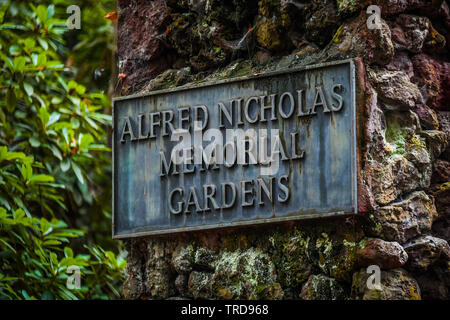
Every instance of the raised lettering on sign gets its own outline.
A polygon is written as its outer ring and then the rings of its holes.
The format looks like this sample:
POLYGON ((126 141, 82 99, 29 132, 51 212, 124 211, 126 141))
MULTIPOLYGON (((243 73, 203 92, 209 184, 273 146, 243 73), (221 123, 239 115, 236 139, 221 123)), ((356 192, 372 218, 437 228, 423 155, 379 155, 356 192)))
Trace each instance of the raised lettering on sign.
POLYGON ((294 219, 354 212, 356 207, 355 165, 354 70, 351 60, 283 73, 276 73, 234 81, 227 81, 185 89, 169 90, 145 96, 117 98, 114 107, 114 235, 118 237, 154 234, 294 219))

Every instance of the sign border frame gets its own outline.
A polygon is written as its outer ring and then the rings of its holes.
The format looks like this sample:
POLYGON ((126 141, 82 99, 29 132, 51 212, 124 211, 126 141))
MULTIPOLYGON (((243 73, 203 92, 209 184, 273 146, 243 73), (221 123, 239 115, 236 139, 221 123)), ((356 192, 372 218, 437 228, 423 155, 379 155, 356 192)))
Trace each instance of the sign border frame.
POLYGON ((347 59, 337 61, 327 62, 292 68, 285 68, 274 71, 244 76, 226 79, 207 81, 194 84, 189 84, 173 88, 165 89, 119 97, 112 98, 112 163, 112 239, 126 239, 147 236, 152 236, 176 234, 188 232, 227 228, 245 226, 255 226, 264 224, 303 220, 318 218, 323 218, 339 216, 354 215, 358 214, 357 152, 356 129, 357 131, 356 110, 356 69, 354 59, 347 59), (116 102, 123 101, 176 92, 189 90, 195 88, 201 88, 268 77, 289 73, 293 73, 310 70, 324 68, 348 63, 350 72, 349 76, 351 88, 350 106, 351 128, 352 141, 351 142, 352 162, 351 166, 352 182, 352 198, 353 208, 349 211, 341 211, 333 212, 304 214, 295 216, 296 212, 291 212, 284 217, 278 217, 229 222, 206 225, 178 227, 161 230, 140 231, 136 232, 116 234, 115 229, 116 214, 115 209, 115 191, 116 187, 115 162, 115 156, 114 111, 116 107, 116 102))

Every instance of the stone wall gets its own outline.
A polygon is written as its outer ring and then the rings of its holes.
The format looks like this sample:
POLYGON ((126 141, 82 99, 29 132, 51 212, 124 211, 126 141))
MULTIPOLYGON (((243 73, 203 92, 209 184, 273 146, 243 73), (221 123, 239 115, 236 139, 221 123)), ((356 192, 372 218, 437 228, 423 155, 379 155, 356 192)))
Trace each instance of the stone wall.
POLYGON ((123 95, 281 69, 347 58, 356 58, 358 73, 357 111, 358 115, 359 214, 355 216, 201 232, 126 240, 128 263, 123 293, 127 299, 164 299, 176 297, 206 299, 450 299, 450 250, 449 246, 450 192, 450 75, 449 50, 450 13, 447 1, 402 0, 355 1, 351 0, 314 0, 308 1, 258 0, 119 0, 118 51, 123 95), (366 268, 369 264, 381 267, 381 290, 368 289, 366 268), (378 29, 368 29, 366 8, 370 3, 381 7, 382 18, 378 29))

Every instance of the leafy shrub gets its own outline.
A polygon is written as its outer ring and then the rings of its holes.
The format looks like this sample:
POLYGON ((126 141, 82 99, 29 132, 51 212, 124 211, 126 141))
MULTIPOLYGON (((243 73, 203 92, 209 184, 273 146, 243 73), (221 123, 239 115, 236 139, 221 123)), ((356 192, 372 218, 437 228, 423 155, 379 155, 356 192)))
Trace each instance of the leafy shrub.
MULTIPOLYGON (((67 39, 79 48, 90 44, 89 37, 103 35, 102 42, 110 39, 111 27, 106 20, 100 20, 98 29, 94 30, 92 24, 82 33, 66 39, 66 9, 72 1, 54 1, 57 6, 41 1, 0 1, 0 250, 0 299, 52 299, 111 298, 120 296, 118 287, 123 280, 124 258, 116 258, 117 249, 115 243, 111 241, 110 216, 110 150, 107 146, 108 128, 111 123, 111 116, 103 112, 111 107, 108 97, 100 92, 87 89, 101 87, 90 76, 76 71, 87 69, 91 65, 100 65, 101 54, 89 62, 83 61, 82 68, 72 65, 79 55, 70 51, 65 45, 67 39), (79 266, 81 273, 81 290, 70 290, 65 286, 69 275, 67 268, 72 265, 79 266), (84 39, 78 43, 79 37, 84 39)), ((99 17, 104 14, 101 3, 110 1, 88 2, 99 17)), ((88 58, 83 51, 83 60, 88 58)))

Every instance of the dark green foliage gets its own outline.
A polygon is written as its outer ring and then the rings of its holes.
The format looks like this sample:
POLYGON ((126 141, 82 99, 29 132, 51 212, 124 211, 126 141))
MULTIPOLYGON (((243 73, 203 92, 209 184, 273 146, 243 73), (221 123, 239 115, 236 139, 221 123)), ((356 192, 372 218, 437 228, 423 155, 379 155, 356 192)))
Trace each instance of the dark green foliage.
POLYGON ((0 262, 0 299, 48 299, 109 298, 119 297, 120 285, 123 279, 124 258, 115 258, 118 249, 111 239, 110 215, 111 211, 110 150, 106 145, 111 122, 109 97, 102 92, 108 90, 108 78, 112 71, 112 50, 106 45, 112 42, 112 24, 103 18, 106 12, 113 10, 113 1, 83 1, 80 5, 82 12, 82 30, 66 31, 67 8, 74 1, 47 1, 0 1, 0 262), (81 269, 81 289, 70 290, 65 286, 68 277, 67 268, 73 264, 81 269), (93 70, 99 70, 103 75, 94 79, 93 70))

